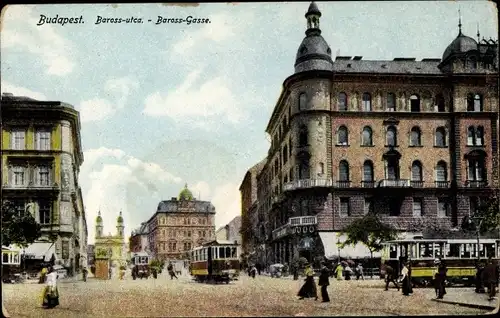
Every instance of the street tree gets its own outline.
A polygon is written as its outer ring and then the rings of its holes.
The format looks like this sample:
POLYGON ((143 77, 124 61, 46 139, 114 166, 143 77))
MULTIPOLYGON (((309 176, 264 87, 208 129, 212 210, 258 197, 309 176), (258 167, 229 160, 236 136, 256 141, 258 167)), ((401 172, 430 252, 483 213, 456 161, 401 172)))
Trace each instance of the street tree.
POLYGON ((30 213, 24 211, 19 213, 12 202, 5 199, 2 203, 2 245, 7 246, 15 244, 21 247, 26 247, 34 242, 42 236, 41 227, 30 213))
POLYGON ((345 227, 340 233, 341 236, 343 234, 347 237, 345 241, 339 243, 341 249, 349 245, 354 246, 359 243, 363 244, 369 249, 371 258, 373 260, 373 253, 382 250, 383 246, 382 243, 386 241, 397 239, 397 231, 395 228, 388 224, 383 223, 379 216, 370 212, 362 218, 355 220, 345 227))
POLYGON ((471 217, 465 216, 462 220, 461 227, 463 231, 470 232, 475 232, 478 230, 477 227, 479 222, 474 221, 475 218, 481 219, 479 231, 480 234, 486 233, 498 229, 500 226, 500 198, 496 195, 488 199, 482 201, 475 213, 471 217))

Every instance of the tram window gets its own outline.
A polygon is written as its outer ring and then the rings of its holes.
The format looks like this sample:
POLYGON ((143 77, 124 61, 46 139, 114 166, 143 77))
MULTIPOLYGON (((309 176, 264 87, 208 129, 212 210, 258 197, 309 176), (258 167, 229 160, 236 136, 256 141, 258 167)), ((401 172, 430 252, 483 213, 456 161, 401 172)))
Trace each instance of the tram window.
POLYGON ((217 247, 213 247, 212 250, 213 259, 215 259, 219 258, 218 252, 218 248, 217 247))
POLYGON ((232 257, 231 254, 231 247, 226 247, 225 250, 226 258, 228 258, 232 257))
POLYGON ((461 257, 464 258, 469 258, 473 257, 471 251, 472 251, 471 244, 462 244, 462 250, 461 257))
POLYGON ((486 253, 487 253, 486 257, 490 257, 494 258, 496 257, 495 252, 495 244, 493 243, 489 243, 491 244, 484 244, 486 248, 486 253))
POLYGON ((231 248, 231 258, 237 258, 237 249, 238 248, 235 247, 231 248))
POLYGON ((226 256, 225 252, 225 248, 224 247, 220 247, 222 248, 219 248, 219 253, 220 253, 219 257, 221 258, 225 258, 226 256))
POLYGON ((9 263, 9 260, 8 253, 3 253, 2 256, 2 263, 9 263))
POLYGON ((417 250, 417 245, 413 243, 414 244, 410 244, 409 249, 409 256, 413 259, 418 257, 417 250))
POLYGON ((479 248, 480 257, 486 257, 486 253, 485 255, 486 251, 485 244, 480 244, 479 248))
POLYGON ((205 262, 207 259, 208 261, 208 249, 204 249, 203 252, 205 262))
POLYGON ((449 244, 449 250, 447 252, 446 257, 459 257, 460 253, 460 244, 449 244))
POLYGON ((434 243, 419 243, 419 247, 420 255, 421 258, 426 258, 433 257, 432 252, 432 244, 434 243))
POLYGON ((397 245, 390 245, 390 258, 393 259, 397 258, 397 245))
POLYGON ((434 257, 437 258, 442 257, 443 255, 443 247, 444 243, 434 243, 433 245, 434 253, 434 257))

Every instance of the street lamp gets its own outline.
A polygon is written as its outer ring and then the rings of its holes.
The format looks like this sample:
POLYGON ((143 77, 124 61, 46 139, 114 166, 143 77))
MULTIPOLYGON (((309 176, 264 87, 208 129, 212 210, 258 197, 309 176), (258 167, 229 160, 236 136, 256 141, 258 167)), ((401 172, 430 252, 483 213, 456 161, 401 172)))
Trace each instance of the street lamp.
POLYGON ((340 243, 341 245, 340 239, 337 240, 338 254, 338 261, 340 264, 340 252, 341 248, 340 245, 341 247, 340 243))

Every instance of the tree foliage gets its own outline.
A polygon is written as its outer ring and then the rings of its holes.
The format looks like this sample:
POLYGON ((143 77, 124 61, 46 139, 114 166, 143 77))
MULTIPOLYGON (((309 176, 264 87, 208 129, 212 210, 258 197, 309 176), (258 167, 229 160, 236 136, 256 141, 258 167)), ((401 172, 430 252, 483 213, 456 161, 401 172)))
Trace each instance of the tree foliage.
POLYGON ((475 214, 470 217, 467 216, 462 219, 461 228, 465 231, 472 232, 476 232, 478 223, 479 223, 476 218, 477 217, 481 218, 481 225, 479 231, 481 233, 485 233, 499 228, 500 224, 500 200, 498 196, 494 196, 490 198, 481 202, 475 214))
POLYGON ((2 202, 2 245, 7 246, 14 244, 22 247, 26 247, 34 242, 42 236, 41 227, 30 213, 18 213, 15 208, 14 204, 10 201, 6 200, 2 202))
POLYGON ((341 234, 345 234, 347 238, 344 242, 340 243, 340 247, 343 248, 349 245, 355 245, 362 242, 370 251, 371 253, 379 251, 382 249, 382 243, 386 241, 397 239, 397 230, 390 225, 383 223, 379 217, 375 214, 368 214, 363 217, 352 222, 341 231, 341 234))

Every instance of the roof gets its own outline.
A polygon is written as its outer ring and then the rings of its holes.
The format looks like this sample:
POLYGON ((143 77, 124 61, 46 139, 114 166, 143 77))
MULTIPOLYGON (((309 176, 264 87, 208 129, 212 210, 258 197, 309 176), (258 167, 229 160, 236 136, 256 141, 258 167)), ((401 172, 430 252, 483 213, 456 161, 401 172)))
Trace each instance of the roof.
MULTIPOLYGON (((180 201, 176 200, 163 200, 165 201, 161 201, 158 205, 157 212, 162 212, 173 213, 178 212, 178 207, 180 203, 180 201)), ((215 213, 215 208, 211 202, 207 201, 192 200, 193 208, 197 213, 215 213)))
POLYGON ((333 64, 333 71, 340 73, 366 73, 399 74, 443 74, 438 67, 441 59, 424 59, 421 61, 416 61, 413 59, 409 59, 381 60, 353 60, 337 59, 333 64))
POLYGON ((478 44, 473 38, 463 35, 461 30, 458 35, 450 44, 445 50, 442 59, 444 61, 452 55, 466 53, 472 50, 478 50, 478 44))
POLYGON ((187 200, 189 201, 194 199, 192 198, 194 198, 192 193, 188 188, 187 184, 185 184, 185 186, 181 191, 179 194, 179 200, 187 200))
POLYGON ((234 241, 220 240, 212 240, 214 241, 210 241, 203 244, 203 246, 218 245, 237 245, 234 241))

